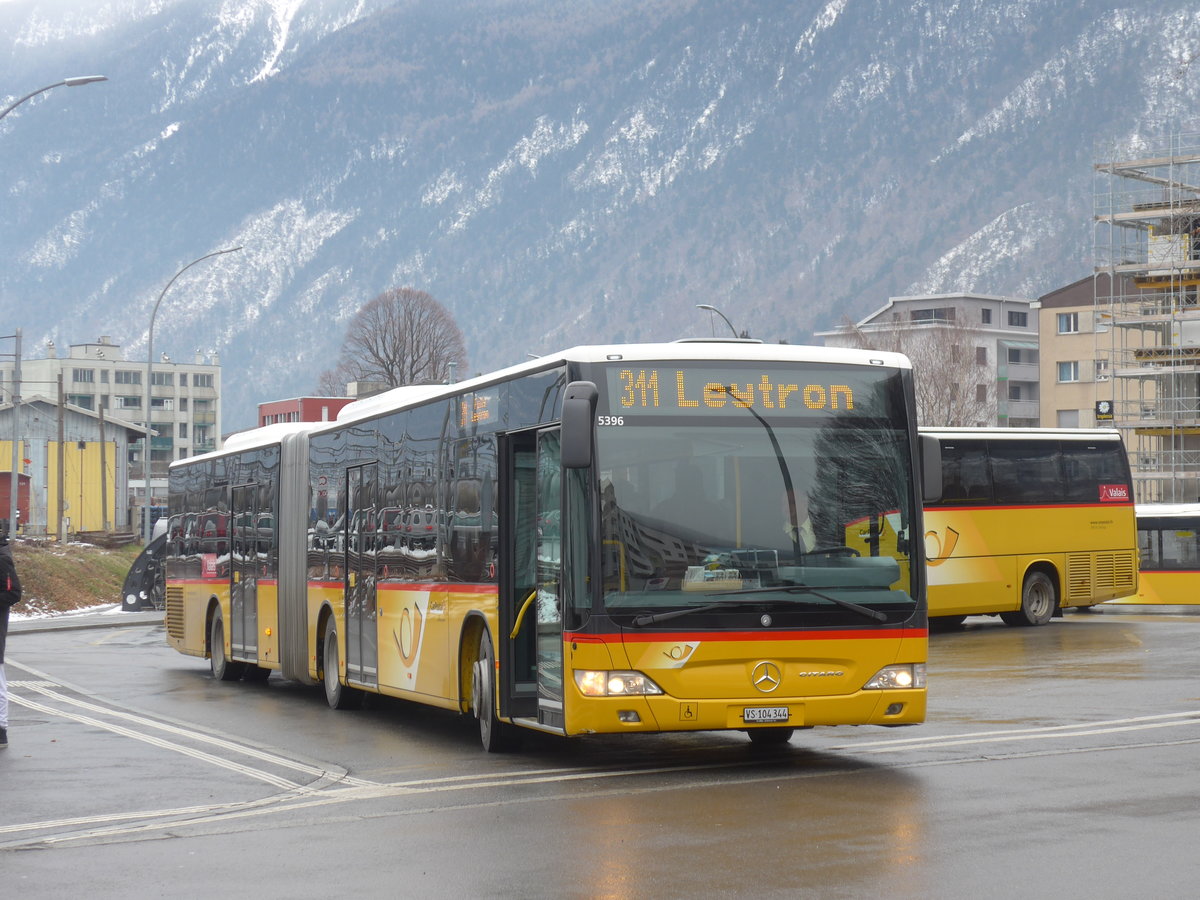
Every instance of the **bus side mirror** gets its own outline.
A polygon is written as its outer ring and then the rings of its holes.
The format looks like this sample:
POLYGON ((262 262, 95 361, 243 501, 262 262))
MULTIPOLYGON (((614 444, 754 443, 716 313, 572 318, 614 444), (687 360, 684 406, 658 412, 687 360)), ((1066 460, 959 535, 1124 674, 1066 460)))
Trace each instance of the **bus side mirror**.
POLYGON ((593 433, 598 392, 594 383, 578 380, 567 385, 563 403, 561 421, 561 460, 564 468, 577 469, 590 467, 592 463, 593 433))
POLYGON ((941 499, 942 491, 942 464, 940 440, 936 436, 926 435, 919 435, 919 444, 922 482, 922 499, 925 504, 934 503, 941 499))

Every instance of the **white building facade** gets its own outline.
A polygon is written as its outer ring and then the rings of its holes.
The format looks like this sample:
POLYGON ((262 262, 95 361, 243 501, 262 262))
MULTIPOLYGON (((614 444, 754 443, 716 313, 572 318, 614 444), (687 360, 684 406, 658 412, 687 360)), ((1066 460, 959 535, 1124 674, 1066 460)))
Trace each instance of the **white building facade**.
MULTIPOLYGON (((147 499, 147 474, 151 507, 166 507, 168 465, 173 461, 220 448, 221 428, 221 367, 216 355, 206 359, 198 354, 190 363, 175 362, 163 354, 148 367, 147 362, 126 360, 121 347, 103 335, 96 343, 72 344, 66 357, 58 356, 52 343, 44 347, 44 356, 21 359, 21 395, 39 394, 56 396, 60 375, 65 403, 87 410, 104 412, 108 416, 146 426, 146 379, 150 375, 150 425, 152 434, 148 468, 144 439, 131 445, 129 452, 129 504, 134 522, 140 521, 140 512, 147 499)), ((0 387, 6 400, 14 387, 14 359, 0 360, 0 387)))
POLYGON ((827 346, 872 348, 905 352, 913 358, 923 425, 943 426, 948 424, 1011 427, 1036 427, 1040 419, 1038 314, 1031 299, 962 293, 893 297, 887 304, 860 321, 813 335, 827 346), (956 398, 958 410, 969 410, 969 421, 936 421, 956 398))

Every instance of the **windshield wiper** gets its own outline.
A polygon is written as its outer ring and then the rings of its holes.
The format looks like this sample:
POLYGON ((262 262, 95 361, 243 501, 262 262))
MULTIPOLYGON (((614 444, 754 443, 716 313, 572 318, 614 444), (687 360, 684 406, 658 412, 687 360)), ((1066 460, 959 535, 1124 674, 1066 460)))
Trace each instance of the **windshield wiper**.
MULTIPOLYGON (((751 588, 720 592, 714 592, 713 596, 723 596, 730 597, 769 593, 808 593, 848 610, 878 622, 886 622, 888 618, 885 613, 820 591, 808 585, 797 583, 790 583, 775 587, 751 588)), ((736 600, 727 600, 700 606, 673 610, 661 613, 633 617, 631 624, 639 627, 694 613, 710 611, 740 605, 736 600)), ((863 584, 864 589, 873 586, 863 584)))
MULTIPOLYGON (((631 621, 631 624, 638 627, 690 614, 744 605, 736 600, 727 600, 720 602, 712 603, 701 606, 681 608, 660 613, 635 616, 631 621)), ((730 591, 726 592, 712 592, 718 595, 727 595, 741 593, 737 591, 730 591)))
MULTIPOLYGON (((746 594, 782 592, 787 593, 808 593, 848 610, 853 611, 873 620, 881 622, 887 621, 887 615, 880 611, 820 591, 809 585, 791 582, 776 586, 744 589, 731 593, 746 594)), ((838 587, 847 588, 871 588, 875 585, 847 585, 838 587)))

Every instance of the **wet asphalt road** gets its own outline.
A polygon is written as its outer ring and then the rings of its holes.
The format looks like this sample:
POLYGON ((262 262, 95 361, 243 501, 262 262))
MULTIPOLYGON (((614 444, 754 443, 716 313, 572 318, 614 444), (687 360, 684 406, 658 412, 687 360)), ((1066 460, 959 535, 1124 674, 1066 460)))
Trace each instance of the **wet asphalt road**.
POLYGON ((910 729, 846 728, 798 732, 786 748, 764 752, 736 733, 563 740, 532 734, 520 754, 490 756, 479 750, 473 720, 385 699, 354 713, 328 710, 318 689, 272 679, 266 685, 214 683, 205 662, 170 651, 153 614, 90 617, 73 630, 18 623, 9 636, 10 746, 0 754, 0 886, 20 897, 283 896, 516 897, 1059 897, 1194 896, 1200 868, 1200 615, 1186 611, 1107 608, 1020 630, 983 617, 931 639, 929 721, 910 729))

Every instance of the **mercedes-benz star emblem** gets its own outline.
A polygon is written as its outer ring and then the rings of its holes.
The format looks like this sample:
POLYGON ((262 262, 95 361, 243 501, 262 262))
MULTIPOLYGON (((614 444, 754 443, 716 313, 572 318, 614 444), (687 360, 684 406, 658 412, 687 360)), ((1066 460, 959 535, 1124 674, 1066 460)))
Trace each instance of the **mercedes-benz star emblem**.
POLYGON ((752 671, 752 683, 760 692, 767 693, 772 692, 778 688, 782 680, 781 671, 775 663, 763 661, 757 664, 752 671))

